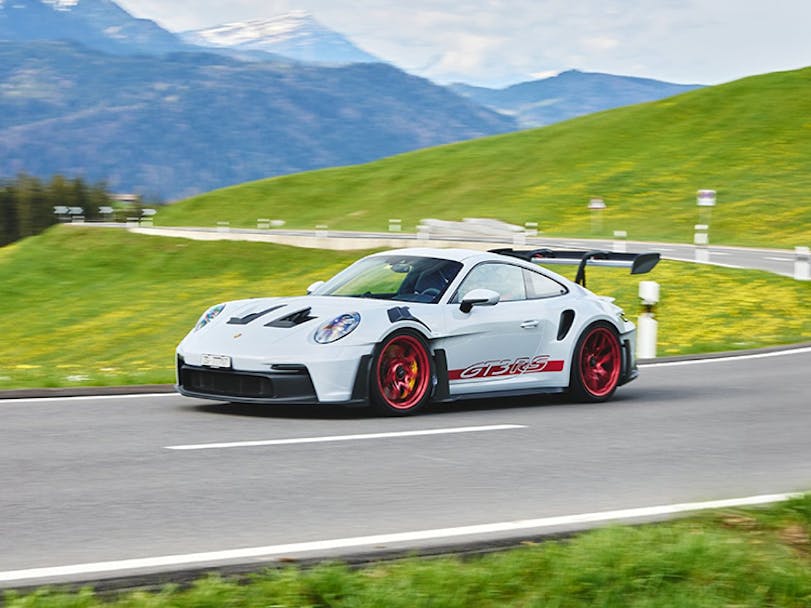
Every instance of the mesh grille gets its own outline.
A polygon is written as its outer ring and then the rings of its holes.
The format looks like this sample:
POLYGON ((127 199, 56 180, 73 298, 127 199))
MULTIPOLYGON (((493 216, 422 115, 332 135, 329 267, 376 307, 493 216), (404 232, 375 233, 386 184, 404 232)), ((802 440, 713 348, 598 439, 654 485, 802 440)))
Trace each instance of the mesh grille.
POLYGON ((182 386, 189 391, 227 396, 253 398, 272 398, 274 394, 272 380, 266 377, 246 374, 237 374, 225 372, 218 372, 203 370, 193 370, 185 369, 182 373, 182 386))

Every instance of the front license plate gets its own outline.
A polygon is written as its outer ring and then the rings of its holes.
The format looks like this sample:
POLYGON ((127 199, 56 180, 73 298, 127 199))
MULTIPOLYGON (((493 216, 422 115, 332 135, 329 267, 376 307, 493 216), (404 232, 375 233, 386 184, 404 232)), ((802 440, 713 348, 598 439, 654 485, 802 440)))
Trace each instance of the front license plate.
POLYGON ((231 368, 231 356, 220 355, 204 354, 201 357, 201 364, 204 366, 216 368, 231 368))

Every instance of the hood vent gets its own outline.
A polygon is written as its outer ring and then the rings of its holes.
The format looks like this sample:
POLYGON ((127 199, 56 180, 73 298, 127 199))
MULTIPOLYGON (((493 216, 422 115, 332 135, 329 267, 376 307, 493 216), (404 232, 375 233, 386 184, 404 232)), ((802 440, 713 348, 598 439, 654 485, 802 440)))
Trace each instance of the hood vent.
POLYGON ((265 324, 266 327, 287 328, 291 328, 317 318, 310 315, 311 307, 305 308, 265 324))
POLYGON ((243 317, 232 317, 228 322, 228 324, 235 325, 246 325, 271 312, 279 309, 285 306, 285 303, 280 305, 277 305, 258 312, 251 313, 243 317))

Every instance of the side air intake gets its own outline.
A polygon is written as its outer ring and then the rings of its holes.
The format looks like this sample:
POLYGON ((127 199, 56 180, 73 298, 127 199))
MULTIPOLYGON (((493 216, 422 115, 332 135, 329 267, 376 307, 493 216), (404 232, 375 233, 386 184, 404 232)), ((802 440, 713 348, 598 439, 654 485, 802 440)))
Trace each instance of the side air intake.
POLYGON ((557 340, 562 341, 568 334, 573 324, 575 316, 575 311, 568 309, 561 312, 557 335, 557 340))

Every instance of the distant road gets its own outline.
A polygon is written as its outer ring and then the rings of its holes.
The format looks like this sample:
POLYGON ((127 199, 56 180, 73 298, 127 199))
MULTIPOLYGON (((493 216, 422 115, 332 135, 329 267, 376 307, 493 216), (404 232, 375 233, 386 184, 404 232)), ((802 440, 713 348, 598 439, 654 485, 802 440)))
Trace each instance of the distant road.
MULTIPOLYGON (((227 229, 190 227, 172 227, 168 228, 129 228, 139 233, 179 237, 200 240, 216 240, 221 239, 275 242, 306 247, 333 249, 360 249, 382 247, 403 247, 421 244, 430 245, 457 245, 482 249, 503 246, 514 246, 511 241, 497 238, 444 237, 428 240, 419 240, 415 234, 391 232, 369 232, 329 231, 326 238, 313 230, 286 230, 282 229, 264 230, 231 228, 227 229)), ((790 277, 794 276, 795 251, 786 249, 749 248, 720 246, 709 246, 707 250, 708 259, 705 263, 721 266, 762 270, 790 277)), ((686 261, 696 261, 696 247, 691 244, 664 243, 640 241, 627 241, 626 246, 630 251, 658 251, 667 259, 686 261)), ((612 250, 615 241, 603 239, 543 238, 528 238, 522 248, 539 248, 544 247, 612 250)), ((85 226, 126 227, 121 224, 98 224, 79 224, 85 226)))
POLYGON ((570 404, 555 398, 520 398, 432 406, 425 415, 402 419, 375 419, 360 411, 325 407, 268 407, 221 404, 166 394, 0 401, 0 587, 234 564, 255 564, 276 559, 336 556, 485 541, 536 537, 540 533, 595 525, 578 514, 798 491, 811 488, 810 347, 778 353, 646 365, 638 381, 620 389, 608 404, 570 404))

